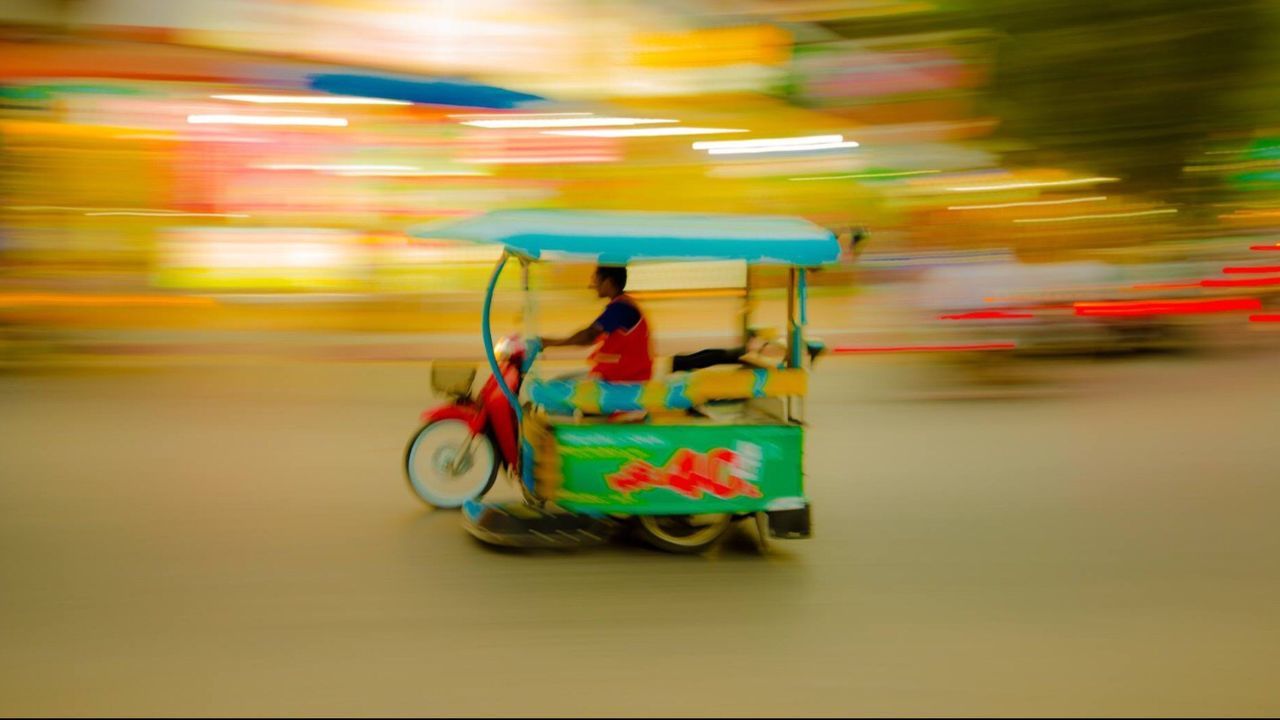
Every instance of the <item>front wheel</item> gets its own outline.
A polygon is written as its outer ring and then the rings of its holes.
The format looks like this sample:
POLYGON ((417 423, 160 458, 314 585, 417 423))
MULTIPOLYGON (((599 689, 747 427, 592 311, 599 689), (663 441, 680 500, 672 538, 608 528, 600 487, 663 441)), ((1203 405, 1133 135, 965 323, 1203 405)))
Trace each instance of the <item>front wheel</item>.
POLYGON ((703 552, 713 546, 730 528, 733 518, 727 514, 707 514, 701 515, 639 516, 637 526, 640 537, 649 544, 664 551, 683 554, 694 554, 703 552))
POLYGON ((467 500, 482 497, 494 484, 498 471, 497 455, 489 437, 484 434, 473 435, 467 422, 456 419, 446 419, 429 423, 421 428, 410 441, 405 454, 406 476, 413 491, 422 501, 439 508, 456 508, 462 506, 467 500))

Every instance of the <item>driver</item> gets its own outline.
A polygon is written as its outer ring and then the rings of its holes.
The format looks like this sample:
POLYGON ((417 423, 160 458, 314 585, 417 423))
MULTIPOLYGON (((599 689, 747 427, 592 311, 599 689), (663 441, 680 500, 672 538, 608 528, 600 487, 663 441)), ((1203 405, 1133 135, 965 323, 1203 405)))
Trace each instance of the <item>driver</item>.
POLYGON ((592 276, 591 286, 601 298, 610 300, 603 312, 587 327, 568 337, 560 339, 541 338, 542 347, 588 346, 598 345, 588 358, 592 364, 588 377, 610 382, 645 382, 652 378, 653 356, 651 339, 647 321, 633 298, 626 294, 627 272, 625 266, 597 266, 592 276))

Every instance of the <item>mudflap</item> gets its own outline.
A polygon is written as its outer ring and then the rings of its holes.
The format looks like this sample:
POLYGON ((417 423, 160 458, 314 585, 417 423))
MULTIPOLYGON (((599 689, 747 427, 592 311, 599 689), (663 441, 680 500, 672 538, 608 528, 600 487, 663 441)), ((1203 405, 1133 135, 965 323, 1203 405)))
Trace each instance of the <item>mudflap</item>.
POLYGON ((811 537, 812 533, 810 509, 808 505, 804 507, 767 512, 769 533, 773 538, 784 539, 799 539, 811 537))
POLYGON ((462 512, 464 528, 478 540, 491 545, 521 548, 550 548, 567 549, 606 544, 622 530, 622 523, 608 517, 573 513, 554 507, 538 507, 518 501, 491 503, 471 500, 465 504, 462 512))

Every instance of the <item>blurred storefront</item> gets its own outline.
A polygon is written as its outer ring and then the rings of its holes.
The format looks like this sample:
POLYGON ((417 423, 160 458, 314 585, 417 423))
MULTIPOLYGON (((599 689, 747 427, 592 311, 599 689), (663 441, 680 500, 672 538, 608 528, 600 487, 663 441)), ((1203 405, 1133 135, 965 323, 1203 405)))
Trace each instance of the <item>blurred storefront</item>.
MULTIPOLYGON (((1004 251, 1027 261, 1164 259, 1186 256, 1188 239, 1266 232, 1271 226, 1275 155, 1261 120, 1227 123, 1184 164, 1186 181, 1166 192, 1107 169, 1104 158, 1044 150, 1078 146, 1067 129, 1046 141, 1026 103, 1021 77, 1001 65, 1014 32, 1040 36, 1010 24, 1033 14, 1019 2, 1006 17, 963 1, 787 2, 588 2, 584 0, 185 0, 160 5, 144 0, 87 0, 61 3, 16 3, 0 19, 0 128, 1 258, 14 286, 172 293, 337 293, 379 295, 475 289, 494 251, 437 241, 411 242, 404 231, 412 225, 510 207, 570 207, 800 214, 844 233, 871 228, 863 279, 907 256, 947 257, 951 263, 1004 251), (417 93, 415 103, 353 91, 363 77, 382 89, 417 93)), ((848 261, 816 281, 846 287, 854 280, 848 261)), ((544 282, 576 289, 583 278, 576 268, 544 282)), ((1084 40, 1067 33, 1051 49, 1070 56, 1084 40)), ((1117 46, 1161 40, 1148 33, 1113 38, 1117 46)), ((1232 3, 1230 18, 1247 17, 1248 3, 1232 3)), ((1237 108, 1254 107, 1243 89, 1234 96, 1237 108)))

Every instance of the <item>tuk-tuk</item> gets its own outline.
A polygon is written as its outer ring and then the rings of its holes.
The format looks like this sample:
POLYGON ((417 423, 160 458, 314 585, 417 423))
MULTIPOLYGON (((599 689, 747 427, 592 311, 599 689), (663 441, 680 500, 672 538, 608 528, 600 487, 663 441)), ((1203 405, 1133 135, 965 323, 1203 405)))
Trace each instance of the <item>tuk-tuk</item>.
POLYGON ((738 519, 755 518, 762 548, 769 538, 802 538, 811 535, 810 511, 804 490, 804 405, 810 365, 823 349, 821 342, 805 339, 807 272, 838 259, 841 246, 832 232, 798 217, 606 211, 512 210, 413 229, 416 236, 497 244, 504 248, 486 288, 481 325, 485 353, 492 376, 477 398, 470 394, 475 370, 442 363, 433 366, 433 386, 455 401, 423 414, 423 427, 409 445, 405 460, 411 486, 430 504, 462 508, 466 529, 486 544, 526 547, 563 547, 604 542, 629 526, 653 546, 673 552, 699 552, 713 546, 738 519), (732 260, 787 268, 787 327, 784 337, 752 326, 752 283, 743 288, 742 344, 736 348, 710 350, 674 358, 669 372, 646 382, 606 382, 596 378, 560 379, 539 377, 537 339, 494 341, 490 316, 500 275, 513 259, 520 267, 525 299, 523 318, 527 333, 538 315, 529 281, 531 263, 577 261, 611 265, 732 260), (522 491, 522 501, 495 503, 482 500, 502 465, 509 469, 522 491), (761 351, 761 343, 773 343, 774 355, 761 351))

